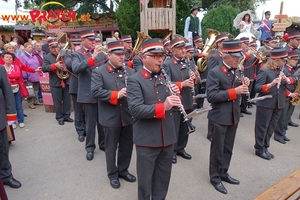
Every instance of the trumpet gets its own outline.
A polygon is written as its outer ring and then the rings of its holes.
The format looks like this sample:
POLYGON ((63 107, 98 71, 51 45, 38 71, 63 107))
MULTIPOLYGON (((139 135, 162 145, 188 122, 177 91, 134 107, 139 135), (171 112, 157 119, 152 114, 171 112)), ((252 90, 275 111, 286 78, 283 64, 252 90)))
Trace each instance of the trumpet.
POLYGON ((261 48, 258 50, 255 49, 251 47, 248 47, 248 50, 250 50, 254 52, 253 54, 254 56, 255 57, 261 61, 259 62, 265 62, 267 60, 267 56, 270 52, 270 50, 268 50, 265 48, 261 48))
POLYGON ((94 48, 95 50, 103 52, 105 54, 107 54, 107 47, 102 45, 98 45, 94 46, 94 48))

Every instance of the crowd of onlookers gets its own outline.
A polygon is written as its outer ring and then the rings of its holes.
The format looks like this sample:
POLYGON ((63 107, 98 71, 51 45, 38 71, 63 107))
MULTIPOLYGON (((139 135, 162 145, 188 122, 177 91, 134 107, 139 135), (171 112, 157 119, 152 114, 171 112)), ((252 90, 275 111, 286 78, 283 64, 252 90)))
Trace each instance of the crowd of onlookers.
POLYGON ((18 119, 16 123, 12 125, 13 129, 17 128, 17 124, 20 128, 25 128, 24 116, 27 117, 24 113, 22 104, 23 100, 27 101, 29 108, 34 109, 36 105, 43 105, 42 95, 39 81, 39 77, 41 73, 41 67, 43 63, 43 58, 46 52, 42 50, 42 46, 46 44, 47 46, 47 38, 42 38, 39 40, 33 40, 29 37, 25 43, 23 38, 19 36, 11 36, 10 41, 7 40, 5 35, 1 35, 0 48, 0 63, 6 70, 8 78, 13 90, 14 94, 17 112, 18 119))

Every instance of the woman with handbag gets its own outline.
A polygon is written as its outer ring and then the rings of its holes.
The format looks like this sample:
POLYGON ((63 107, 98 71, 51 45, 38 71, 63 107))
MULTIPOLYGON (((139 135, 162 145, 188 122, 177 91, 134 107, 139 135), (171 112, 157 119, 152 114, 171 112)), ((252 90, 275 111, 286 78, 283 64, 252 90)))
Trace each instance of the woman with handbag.
MULTIPOLYGON (((31 87, 32 91, 32 96, 30 95, 27 97, 27 101, 30 109, 35 109, 35 105, 43 105, 43 103, 39 102, 38 99, 37 95, 39 88, 39 76, 38 72, 33 73, 23 72, 23 78, 27 80, 27 85, 31 87)), ((19 58, 21 62, 33 69, 41 71, 42 70, 38 70, 41 68, 38 58, 37 59, 36 55, 32 54, 32 45, 28 42, 24 44, 24 46, 25 48, 23 53, 21 54, 19 58)), ((30 94, 30 90, 29 93, 30 94)))
MULTIPOLYGON (((23 80, 22 75, 22 70, 18 64, 16 63, 13 64, 14 54, 7 52, 3 52, 2 56, 4 63, 3 65, 6 70, 8 78, 12 88, 14 95, 16 106, 18 121, 20 129, 21 128, 25 127, 24 120, 24 116, 22 104, 22 98, 24 98, 28 96, 28 92, 23 80)), ((34 73, 35 71, 34 69, 30 68, 26 68, 25 71, 34 73)), ((16 124, 13 124, 13 128, 16 128, 16 124)))

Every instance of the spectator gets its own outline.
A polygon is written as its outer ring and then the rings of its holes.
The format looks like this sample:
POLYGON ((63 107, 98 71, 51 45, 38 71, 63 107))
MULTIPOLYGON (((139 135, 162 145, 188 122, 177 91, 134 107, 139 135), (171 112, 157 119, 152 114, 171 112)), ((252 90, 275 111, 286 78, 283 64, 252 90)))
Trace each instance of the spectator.
POLYGON ((28 85, 30 85, 33 87, 35 96, 33 97, 28 97, 27 100, 29 107, 29 108, 34 109, 35 109, 35 105, 44 105, 38 101, 37 92, 38 94, 39 86, 39 76, 38 71, 41 71, 38 69, 41 69, 41 66, 37 57, 35 56, 37 55, 32 54, 32 45, 28 42, 24 44, 25 50, 23 51, 25 52, 21 54, 19 58, 21 62, 28 66, 36 71, 35 73, 29 73, 23 72, 23 78, 27 79, 28 83, 28 85))
POLYGON ((1 40, 4 44, 9 43, 6 39, 6 37, 3 33, 1 36, 1 40))

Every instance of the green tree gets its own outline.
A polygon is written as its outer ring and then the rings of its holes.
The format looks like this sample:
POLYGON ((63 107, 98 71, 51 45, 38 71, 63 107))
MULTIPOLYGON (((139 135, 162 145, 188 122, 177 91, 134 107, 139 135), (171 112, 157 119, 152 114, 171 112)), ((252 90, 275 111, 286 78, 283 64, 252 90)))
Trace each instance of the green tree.
POLYGON ((239 10, 240 11, 249 10, 247 9, 254 10, 259 3, 263 3, 267 0, 202 0, 202 7, 204 8, 213 9, 211 8, 216 8, 222 5, 231 6, 239 10))
POLYGON ((213 29, 219 31, 220 33, 225 32, 230 33, 234 36, 238 34, 238 30, 234 27, 233 26, 233 21, 236 16, 239 12, 238 10, 232 7, 228 6, 221 6, 219 7, 208 11, 208 12, 204 17, 202 20, 202 28, 203 38, 206 38, 206 35, 207 29, 213 29))

